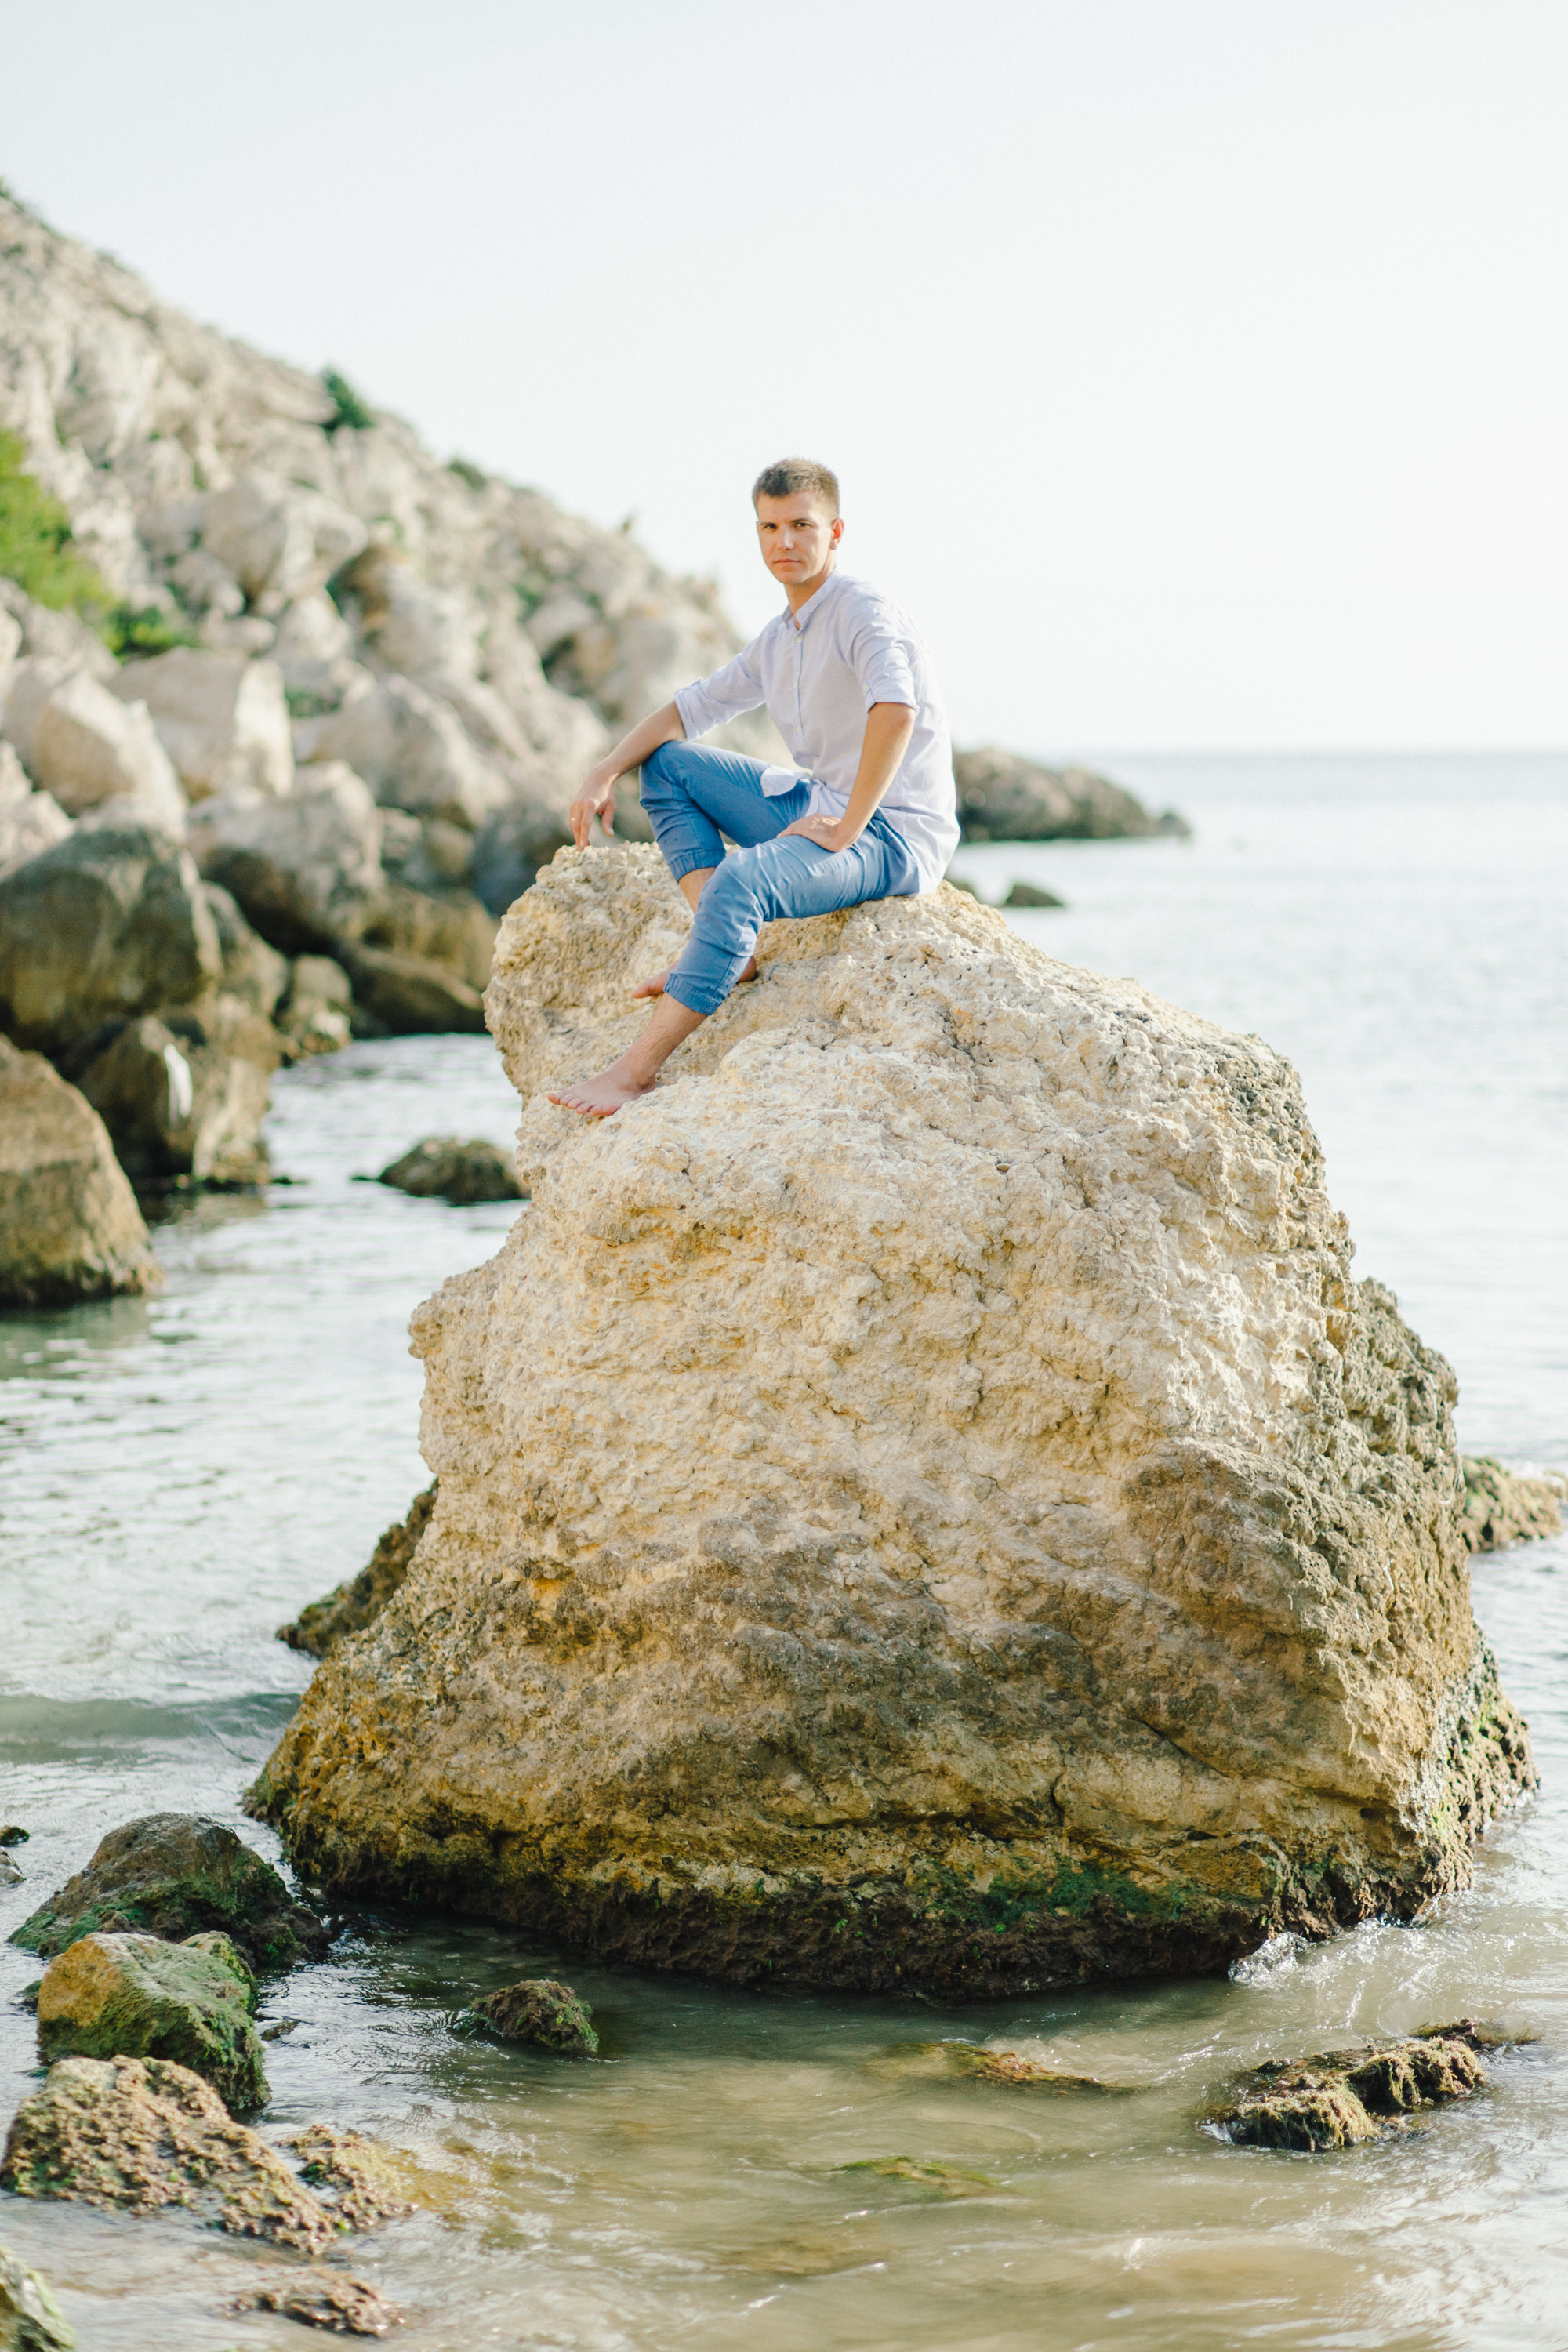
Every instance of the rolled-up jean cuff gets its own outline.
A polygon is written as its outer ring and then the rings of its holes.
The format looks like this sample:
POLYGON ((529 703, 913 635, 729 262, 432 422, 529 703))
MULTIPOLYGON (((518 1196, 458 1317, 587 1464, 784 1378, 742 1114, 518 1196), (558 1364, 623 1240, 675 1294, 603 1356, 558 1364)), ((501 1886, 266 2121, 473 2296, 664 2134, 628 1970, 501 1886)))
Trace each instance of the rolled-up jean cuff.
POLYGON ((727 988, 717 991, 704 987, 695 976, 671 971, 666 981, 664 993, 704 1018, 711 1016, 724 1001, 730 992, 727 988))
POLYGON ((679 883, 687 874, 704 869, 706 864, 705 854, 700 850, 676 851, 666 849, 662 852, 672 877, 679 883))

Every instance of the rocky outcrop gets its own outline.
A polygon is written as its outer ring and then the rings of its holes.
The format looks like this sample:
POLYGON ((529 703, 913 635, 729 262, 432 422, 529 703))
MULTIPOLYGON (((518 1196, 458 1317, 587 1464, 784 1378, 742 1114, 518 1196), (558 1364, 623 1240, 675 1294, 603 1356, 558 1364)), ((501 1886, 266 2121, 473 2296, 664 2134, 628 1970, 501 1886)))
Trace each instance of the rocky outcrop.
POLYGON ((173 2060, 204 2076, 231 2110, 243 2112, 262 2107, 269 2096, 259 2038, 253 2021, 256 1981, 228 1936, 208 1932, 176 1945, 145 1935, 93 1933, 78 1938, 52 1960, 40 1983, 37 2006, 39 2054, 46 2066, 68 2054, 98 2058, 134 2056, 173 2060))
POLYGON ((1156 835, 1185 836, 1191 829, 1173 810, 1153 816, 1131 793, 1090 771, 1076 768, 1054 770, 991 745, 955 754, 954 765, 962 836, 972 841, 1137 838, 1156 835))
POLYGON ((1548 1538, 1563 1532, 1563 1507, 1568 1496, 1568 1478, 1551 1475, 1535 1476, 1511 1472, 1493 1457, 1462 1457, 1463 1495, 1458 1526, 1465 1546, 1472 1554, 1489 1553, 1520 1541, 1548 1538))
POLYGON ((0 2245, 0 2352, 71 2352, 77 2341, 45 2279, 24 2265, 7 2248, 0 2245))
POLYGON ((376 1181, 418 1198, 440 1198, 457 1206, 522 1198, 510 1155, 483 1139, 433 1137, 424 1139, 381 1171, 376 1181))
POLYGON ((130 1184, 118 1164, 104 1123, 86 1100, 40 1055, 19 1052, 0 1036, 0 1305, 17 1307, 59 1306, 116 1294, 145 1292, 161 1279, 147 1230, 130 1184))
POLYGON ((143 2213, 177 2207, 226 2231, 310 2253, 324 2252, 339 2240, 340 2217, 299 2180, 284 2158, 253 2130, 231 2118, 216 2091, 195 2071, 165 2059, 68 2057, 53 2065, 44 2084, 25 2101, 12 2122, 0 2165, 0 2187, 25 2198, 87 2203, 105 2210, 143 2213))
POLYGON ((299 1619, 278 1629, 278 1638, 295 1648, 322 1658, 342 1638, 373 1623, 405 1580, 417 1548, 430 1522, 437 1489, 433 1485, 416 1496, 404 1521, 393 1524, 383 1533, 366 1567, 320 1601, 306 1606, 299 1619))
POLYGON ((200 1817, 157 1813, 133 1821, 107 1834, 83 1869, 10 1935, 11 1943, 49 1958, 88 1934, 143 1934, 180 1944, 208 1930, 223 1931, 257 1971, 274 1970, 323 1956, 330 1941, 316 1915, 292 1897, 279 1874, 226 1826, 200 1817))
POLYGON ((1495 2045, 1500 2039, 1466 2021, 1405 2040, 1321 2055, 1290 2064, 1269 2063, 1250 2074, 1235 2104, 1217 2110, 1210 2121, 1224 2137, 1237 2145, 1312 2151, 1354 2145, 1400 2128, 1425 2109, 1470 2097, 1489 2081, 1477 2050, 1495 2045))
POLYGON ((1455 1513, 1454 1381, 1374 1282, 1357 1283, 1294 1072, 1281 1057, 1120 982, 1052 961, 957 892, 874 904, 765 934, 759 977, 681 1048, 657 1092, 601 1127, 554 1111, 542 1085, 599 1066, 642 1019, 626 983, 679 950, 689 916, 654 851, 623 847, 562 855, 501 926, 489 1017, 525 1107, 517 1165, 534 1202, 489 1264, 448 1282, 415 1319, 427 1381, 422 1441, 440 1491, 412 1570, 374 1623, 327 1657, 252 1799, 322 1883, 508 1919, 609 1956, 750 1979, 998 1991, 1115 1974, 1218 1969, 1286 1926, 1313 1935, 1462 1884, 1486 1818, 1531 1779, 1528 1741, 1474 1622, 1455 1513))

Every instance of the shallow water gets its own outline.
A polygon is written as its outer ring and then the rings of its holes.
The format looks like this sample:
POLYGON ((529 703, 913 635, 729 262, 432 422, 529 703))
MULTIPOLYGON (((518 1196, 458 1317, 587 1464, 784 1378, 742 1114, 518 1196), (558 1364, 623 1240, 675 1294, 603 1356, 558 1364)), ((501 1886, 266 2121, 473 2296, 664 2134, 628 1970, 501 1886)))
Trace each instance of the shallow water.
MULTIPOLYGON (((1533 1728, 1543 1790, 1488 1842, 1472 1887, 1408 1929, 1373 1926, 1320 1948, 1271 1951, 1233 1981, 1196 1981, 979 2007, 757 1994, 591 1968, 472 1923, 363 1916, 324 1963, 272 1988, 268 2014, 299 2021, 268 2050, 277 2125, 321 2118, 372 2129, 419 2159, 430 2202, 344 2258, 407 2309, 409 2352, 480 2345, 644 2352, 679 2347, 873 2347, 884 2352, 1073 2352, 1081 2347, 1559 2347, 1568 2342, 1568 1538, 1479 1565, 1476 1603, 1533 1728), (1317 2159, 1230 2148, 1202 2131, 1202 2110, 1240 2066, 1466 2013, 1540 2037, 1498 2063, 1492 2091, 1399 2141, 1317 2159), (605 2030, 599 2061, 568 2064, 458 2040, 449 2016, 473 1991, 556 1969, 569 1973, 605 2030), (1067 2096, 934 2074, 917 2046, 957 2036, 1029 2044, 1123 2094, 1067 2096), (926 2181, 846 2168, 900 2157, 948 2171, 926 2181)), ((111 1823, 161 1806, 213 1811, 277 1853, 237 1807, 309 1673, 271 1629, 348 1572, 424 1481, 405 1316, 441 1278, 493 1251, 514 1210, 421 1203, 353 1181, 427 1131, 510 1135, 515 1105, 485 1040, 448 1038, 358 1047, 279 1080, 272 1149, 292 1184, 258 1202, 209 1201, 158 1233, 169 1283, 159 1299, 0 1322, 0 1816, 27 1824, 24 1886, 0 1890, 2 1932, 79 1864, 111 1823)), ((1568 762, 1121 763, 1129 781, 1195 818, 1196 842, 972 849, 959 863, 990 896, 1018 876, 1050 883, 1070 909, 1016 919, 1040 944, 1268 1037, 1296 1059, 1361 1255, 1460 1370, 1464 1442, 1517 1460, 1568 1461, 1568 1249, 1559 1196, 1568 1136, 1568 958, 1557 883, 1568 847, 1568 762)), ((85 2352, 304 2344, 294 2326, 225 2308, 275 2257, 175 2221, 136 2221, 4 2200, 0 2236, 53 2277, 85 2352)), ((37 1963, 0 1944, 0 2090, 7 2114, 33 2078, 32 2021, 10 2002, 37 1963)))

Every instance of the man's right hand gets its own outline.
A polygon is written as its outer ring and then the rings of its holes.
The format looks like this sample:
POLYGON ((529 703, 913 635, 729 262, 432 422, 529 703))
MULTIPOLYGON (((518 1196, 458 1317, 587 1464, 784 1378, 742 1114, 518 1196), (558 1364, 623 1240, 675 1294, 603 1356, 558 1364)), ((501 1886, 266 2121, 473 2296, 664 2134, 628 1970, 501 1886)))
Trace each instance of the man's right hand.
POLYGON ((606 835, 613 834, 616 777, 613 773, 606 778, 601 771, 595 770, 586 782, 582 791, 570 805, 568 815, 576 846, 581 849, 588 847, 593 820, 597 815, 606 835))

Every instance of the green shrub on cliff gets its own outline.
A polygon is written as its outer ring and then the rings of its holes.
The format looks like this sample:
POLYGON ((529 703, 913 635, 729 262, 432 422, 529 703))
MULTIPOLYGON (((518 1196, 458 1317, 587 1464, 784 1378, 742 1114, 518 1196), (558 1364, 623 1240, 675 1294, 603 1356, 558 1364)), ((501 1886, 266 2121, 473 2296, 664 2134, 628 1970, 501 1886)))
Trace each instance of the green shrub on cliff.
POLYGON ((53 608, 86 611, 93 617, 110 603, 109 593, 95 569, 76 553, 72 541, 70 520, 65 506, 47 493, 26 467, 26 447, 16 435, 0 431, 0 573, 16 581, 31 599, 53 608))
POLYGON ((356 430, 372 428, 375 421, 374 413, 348 380, 335 370, 329 368, 322 372, 321 381, 326 391, 334 403, 334 413, 323 427, 329 436, 344 427, 356 430))

